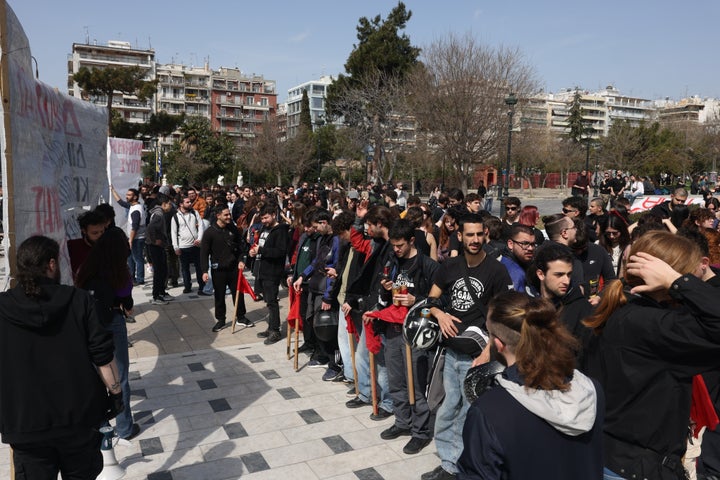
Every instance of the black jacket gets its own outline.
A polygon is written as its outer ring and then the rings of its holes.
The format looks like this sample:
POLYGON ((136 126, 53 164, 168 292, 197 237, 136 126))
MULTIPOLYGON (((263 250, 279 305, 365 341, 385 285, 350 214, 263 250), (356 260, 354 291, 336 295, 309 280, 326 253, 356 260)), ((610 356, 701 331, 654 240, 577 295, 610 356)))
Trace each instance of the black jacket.
POLYGON ((720 367, 720 311, 717 307, 717 289, 688 274, 675 281, 669 291, 672 297, 682 303, 678 308, 660 304, 648 298, 627 294, 628 303, 614 312, 607 321, 591 359, 590 375, 599 380, 605 391, 607 402, 604 447, 607 467, 624 478, 685 479, 680 459, 685 452, 690 408, 692 376, 720 367))
POLYGON ((27 297, 20 286, 0 294, 0 431, 4 443, 28 443, 52 439, 81 429, 98 428, 103 420, 107 404, 107 392, 95 368, 112 362, 114 349, 112 334, 102 326, 96 313, 95 302, 88 292, 72 287, 53 283, 48 280, 41 288, 42 292, 39 299, 27 297))
POLYGON ((263 236, 263 232, 268 232, 263 245, 257 250, 260 257, 258 276, 261 280, 270 280, 279 281, 285 277, 285 266, 287 257, 289 252, 290 242, 289 226, 283 223, 279 223, 270 229, 263 227, 260 235, 263 236))
POLYGON ((237 265, 241 259, 244 261, 247 253, 247 245, 243 237, 238 231, 235 225, 231 223, 223 228, 218 227, 217 222, 215 222, 203 232, 200 255, 201 269, 203 273, 208 273, 208 256, 211 256, 211 261, 215 268, 226 271, 237 269, 237 265))

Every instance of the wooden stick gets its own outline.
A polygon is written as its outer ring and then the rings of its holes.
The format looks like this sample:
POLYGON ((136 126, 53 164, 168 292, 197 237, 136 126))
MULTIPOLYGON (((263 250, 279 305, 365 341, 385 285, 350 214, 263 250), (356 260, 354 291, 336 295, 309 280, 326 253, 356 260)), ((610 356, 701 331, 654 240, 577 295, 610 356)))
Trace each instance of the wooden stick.
POLYGON ((286 351, 287 359, 291 359, 291 333, 292 329, 290 325, 290 322, 288 322, 287 329, 287 342, 286 351))
POLYGON ((371 389, 372 404, 373 410, 373 414, 378 415, 379 411, 378 409, 377 388, 376 384, 377 380, 376 376, 377 377, 375 365, 375 357, 373 353, 369 352, 370 371, 371 389))
POLYGON ((407 369, 407 383, 409 399, 409 404, 414 406, 415 402, 414 379, 413 372, 412 355, 412 351, 410 345, 405 344, 406 359, 407 369))
POLYGON ((232 324, 232 328, 231 333, 234 334, 236 325, 237 317, 237 313, 239 305, 239 299, 241 294, 244 295, 244 293, 240 292, 240 288, 241 284, 240 276, 243 275, 243 270, 239 269, 238 272, 238 278, 236 288, 235 297, 234 310, 232 324))
POLYGON ((299 325, 299 321, 300 320, 296 319, 295 330, 294 329, 295 335, 295 340, 294 363, 294 368, 296 372, 299 370, 298 364, 299 362, 299 332, 300 330, 299 325))
POLYGON ((355 358, 355 344, 353 336, 353 333, 348 333, 349 344, 351 357, 351 362, 352 366, 354 383, 356 397, 359 394, 358 378, 355 358))

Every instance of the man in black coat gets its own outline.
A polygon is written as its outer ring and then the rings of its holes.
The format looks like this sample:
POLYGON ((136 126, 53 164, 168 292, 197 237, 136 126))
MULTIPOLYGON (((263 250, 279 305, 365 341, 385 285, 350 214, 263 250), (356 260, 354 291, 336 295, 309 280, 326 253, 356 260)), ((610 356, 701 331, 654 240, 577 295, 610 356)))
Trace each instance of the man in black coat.
POLYGON ((217 332, 226 326, 226 314, 225 293, 228 288, 235 302, 237 294, 238 305, 236 322, 243 324, 248 327, 253 327, 254 323, 245 317, 246 311, 243 293, 236 292, 238 276, 245 267, 246 245, 233 222, 228 205, 222 204, 215 207, 212 212, 215 221, 204 231, 201 243, 200 258, 203 282, 209 282, 208 267, 212 267, 212 281, 214 290, 215 310, 215 317, 217 321, 212 331, 217 332), (208 257, 212 259, 208 266, 208 257))
POLYGON ((264 344, 269 345, 282 339, 280 332, 280 321, 278 295, 280 282, 285 278, 285 266, 290 244, 290 237, 288 225, 277 222, 277 206, 273 204, 266 204, 260 211, 260 219, 263 225, 258 242, 250 249, 249 254, 259 262, 258 273, 258 278, 269 315, 268 322, 268 329, 257 334, 259 338, 265 338, 264 344))

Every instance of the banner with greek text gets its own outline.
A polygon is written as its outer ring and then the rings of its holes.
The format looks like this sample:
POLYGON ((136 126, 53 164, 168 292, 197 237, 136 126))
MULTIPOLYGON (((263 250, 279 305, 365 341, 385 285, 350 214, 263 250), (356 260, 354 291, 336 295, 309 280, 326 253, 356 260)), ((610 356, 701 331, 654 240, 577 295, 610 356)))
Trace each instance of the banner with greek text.
MULTIPOLYGON (((0 5, 2 47, 2 174, 5 191, 4 213, 6 241, 9 254, 14 256, 16 246, 31 235, 43 235, 53 238, 61 244, 61 268, 63 283, 71 283, 70 266, 65 244, 68 239, 81 237, 76 217, 84 211, 92 208, 107 196, 107 110, 64 94, 34 78, 28 41, 22 28, 10 7, 3 1, 0 5)), ((10 259, 10 274, 13 275, 14 261, 10 259)))
MULTIPOLYGON (((116 138, 112 137, 108 139, 108 175, 110 183, 121 198, 125 199, 125 194, 129 188, 138 188, 139 183, 142 179, 141 162, 143 142, 139 140, 116 138)), ((112 201, 116 214, 115 222, 117 226, 125 230, 128 210, 114 201, 111 193, 108 201, 112 201)))

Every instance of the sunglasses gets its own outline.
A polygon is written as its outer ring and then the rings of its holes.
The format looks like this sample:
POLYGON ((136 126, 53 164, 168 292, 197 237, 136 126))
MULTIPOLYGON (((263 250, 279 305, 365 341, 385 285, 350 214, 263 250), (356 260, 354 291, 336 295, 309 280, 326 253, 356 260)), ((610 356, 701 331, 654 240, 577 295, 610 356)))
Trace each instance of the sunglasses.
POLYGON ((506 206, 506 210, 509 210, 514 211, 518 210, 518 207, 514 206, 506 206))
POLYGON ((570 209, 564 208, 562 208, 562 212, 565 214, 573 213, 577 213, 579 211, 577 210, 570 209))

